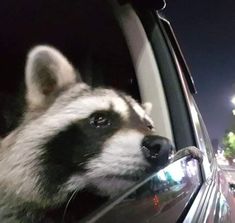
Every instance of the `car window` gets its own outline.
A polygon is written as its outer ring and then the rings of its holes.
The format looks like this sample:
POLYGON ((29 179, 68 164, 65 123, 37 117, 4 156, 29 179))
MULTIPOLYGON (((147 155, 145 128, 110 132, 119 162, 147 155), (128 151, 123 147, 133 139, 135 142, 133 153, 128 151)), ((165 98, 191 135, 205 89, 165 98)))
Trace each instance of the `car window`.
POLYGON ((91 218, 86 220, 88 222, 100 222, 104 223, 109 222, 116 223, 143 222, 141 223, 159 222, 170 223, 179 221, 183 214, 189 204, 189 200, 193 198, 199 188, 201 181, 200 172, 197 161, 186 157, 171 164, 157 172, 146 180, 127 192, 114 202, 104 209, 99 210, 96 215, 91 218))

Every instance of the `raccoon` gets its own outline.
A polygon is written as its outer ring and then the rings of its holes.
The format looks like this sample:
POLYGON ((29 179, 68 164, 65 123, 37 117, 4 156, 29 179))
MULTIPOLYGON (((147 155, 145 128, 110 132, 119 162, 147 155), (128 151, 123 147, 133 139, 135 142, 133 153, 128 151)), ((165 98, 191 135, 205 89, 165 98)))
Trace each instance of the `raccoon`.
POLYGON ((167 140, 159 136, 153 136, 153 123, 148 115, 149 106, 142 106, 130 96, 122 92, 109 88, 94 88, 84 83, 78 78, 79 74, 65 57, 56 49, 50 46, 40 45, 30 51, 27 58, 25 71, 26 99, 27 107, 23 118, 19 126, 0 142, 0 222, 8 223, 23 222, 59 222, 45 219, 47 211, 68 202, 72 195, 91 187, 92 193, 105 197, 111 198, 130 187, 143 177, 156 161, 156 157, 159 153, 158 140, 167 140))

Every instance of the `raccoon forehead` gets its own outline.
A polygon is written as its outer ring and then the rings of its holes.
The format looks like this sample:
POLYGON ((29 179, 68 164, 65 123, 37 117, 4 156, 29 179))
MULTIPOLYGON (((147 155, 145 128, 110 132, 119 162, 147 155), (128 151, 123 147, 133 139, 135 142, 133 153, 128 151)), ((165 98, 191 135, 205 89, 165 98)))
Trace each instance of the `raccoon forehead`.
POLYGON ((85 95, 77 97, 77 98, 71 101, 67 105, 60 109, 60 111, 57 110, 58 106, 54 106, 50 109, 49 113, 55 113, 67 116, 67 115, 72 117, 73 115, 75 120, 83 119, 88 117, 93 113, 97 111, 103 110, 106 111, 113 111, 117 113, 125 120, 129 119, 130 109, 128 105, 124 99, 114 94, 107 95, 103 94, 104 95, 98 95, 94 92, 90 92, 90 94, 85 95))

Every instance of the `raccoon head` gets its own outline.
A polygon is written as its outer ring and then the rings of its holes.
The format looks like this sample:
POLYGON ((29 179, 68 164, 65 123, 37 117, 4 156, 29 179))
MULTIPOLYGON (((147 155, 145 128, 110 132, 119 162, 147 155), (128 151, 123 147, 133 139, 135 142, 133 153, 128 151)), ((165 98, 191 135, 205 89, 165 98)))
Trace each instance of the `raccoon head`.
POLYGON ((143 143, 150 145, 149 138, 146 143, 146 136, 153 135, 153 125, 145 110, 132 98, 122 92, 105 88, 93 88, 80 81, 75 70, 65 57, 54 48, 47 46, 38 46, 30 50, 26 65, 26 98, 28 106, 24 120, 18 128, 1 144, 4 152, 1 156, 0 166, 2 173, 0 177, 0 181, 9 191, 13 192, 23 200, 40 202, 45 204, 64 202, 69 193, 81 190, 86 187, 92 187, 98 194, 113 196, 131 186, 144 174, 150 163, 143 148, 143 143))

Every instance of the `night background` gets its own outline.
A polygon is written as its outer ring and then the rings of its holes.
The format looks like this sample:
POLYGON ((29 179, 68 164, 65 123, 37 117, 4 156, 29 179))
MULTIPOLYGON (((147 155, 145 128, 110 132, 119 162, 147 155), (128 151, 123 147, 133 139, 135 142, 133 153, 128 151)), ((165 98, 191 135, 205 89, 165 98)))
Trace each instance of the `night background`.
POLYGON ((167 6, 164 12, 167 18, 170 20, 190 69, 197 87, 198 93, 195 97, 207 127, 211 139, 220 139, 223 137, 225 130, 231 127, 233 105, 230 101, 235 91, 233 84, 235 84, 235 64, 234 60, 235 54, 235 1, 231 0, 206 0, 191 1, 181 0, 167 0, 167 6))

